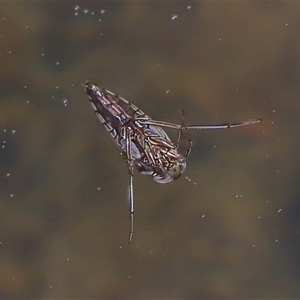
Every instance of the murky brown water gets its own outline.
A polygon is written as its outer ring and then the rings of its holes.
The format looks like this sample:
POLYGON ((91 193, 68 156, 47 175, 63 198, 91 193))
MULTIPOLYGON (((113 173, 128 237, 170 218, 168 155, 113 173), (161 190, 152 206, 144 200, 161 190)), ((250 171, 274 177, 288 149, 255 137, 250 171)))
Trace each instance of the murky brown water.
MULTIPOLYGON (((250 298, 254 299, 295 298, 300 297, 299 278, 300 223, 299 186, 300 173, 299 162, 300 70, 299 66, 300 44, 300 3, 151 3, 147 2, 107 3, 69 3, 0 3, 1 88, 0 137, 0 298, 80 298, 199 299, 250 298), (128 182, 126 162, 121 158, 107 134, 95 117, 82 87, 86 79, 94 81, 130 100, 155 119, 181 122, 180 109, 184 109, 188 124, 216 124, 224 122, 237 122, 259 117, 265 119, 260 125, 215 132, 185 132, 181 152, 188 146, 187 137, 193 140, 193 147, 184 176, 172 184, 160 185, 139 174, 135 175, 135 230, 132 243, 127 247, 129 224, 126 199, 128 182)), ((176 140, 176 133, 170 132, 171 137, 176 140)))

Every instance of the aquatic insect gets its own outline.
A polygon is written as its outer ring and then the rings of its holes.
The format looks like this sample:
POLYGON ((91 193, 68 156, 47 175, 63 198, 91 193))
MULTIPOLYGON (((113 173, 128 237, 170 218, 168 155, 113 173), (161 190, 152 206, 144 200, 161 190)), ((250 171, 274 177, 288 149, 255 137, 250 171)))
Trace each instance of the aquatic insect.
POLYGON ((133 227, 134 205, 133 189, 134 167, 142 174, 151 176, 153 180, 159 183, 167 183, 175 179, 179 178, 186 168, 186 159, 191 150, 192 142, 184 155, 177 152, 181 136, 183 130, 205 130, 226 129, 250 125, 261 122, 261 119, 249 120, 241 123, 231 124, 209 125, 194 125, 186 126, 184 123, 184 113, 183 115, 182 124, 170 123, 171 122, 153 120, 137 107, 125 99, 103 88, 94 83, 86 82, 84 88, 88 96, 96 115, 109 133, 118 149, 127 161, 129 177, 128 192, 130 223, 129 243, 131 242, 133 234, 133 227), (178 130, 178 139, 177 144, 174 144, 162 128, 166 128, 178 130))

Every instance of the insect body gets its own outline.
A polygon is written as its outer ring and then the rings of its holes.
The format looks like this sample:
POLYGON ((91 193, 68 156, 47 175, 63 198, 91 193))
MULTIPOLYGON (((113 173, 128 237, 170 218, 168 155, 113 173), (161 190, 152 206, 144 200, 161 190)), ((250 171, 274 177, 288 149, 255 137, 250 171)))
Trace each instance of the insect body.
POLYGON ((133 233, 134 197, 133 196, 133 186, 134 166, 142 174, 152 176, 153 180, 159 183, 167 183, 180 177, 186 167, 186 158, 189 154, 191 149, 191 140, 190 146, 185 155, 180 154, 177 150, 179 145, 181 134, 183 130, 198 130, 225 129, 250 125, 260 122, 260 119, 247 121, 235 124, 207 125, 197 125, 185 126, 185 124, 179 124, 162 121, 153 120, 137 107, 123 98, 91 82, 86 82, 84 87, 96 115, 109 133, 118 149, 127 161, 129 176, 129 193, 128 198, 129 202, 130 224, 129 243, 131 242, 133 233), (178 142, 176 146, 162 128, 166 128, 178 130, 178 142))

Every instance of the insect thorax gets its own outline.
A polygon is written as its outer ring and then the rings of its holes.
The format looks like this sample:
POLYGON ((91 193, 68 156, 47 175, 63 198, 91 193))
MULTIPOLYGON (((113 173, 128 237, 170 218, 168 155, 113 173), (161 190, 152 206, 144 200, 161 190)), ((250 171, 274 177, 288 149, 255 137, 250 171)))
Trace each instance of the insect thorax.
POLYGON ((128 153, 126 151, 125 131, 130 130, 131 134, 130 150, 132 154, 133 163, 141 174, 152 176, 153 180, 159 183, 166 183, 171 181, 180 177, 186 166, 186 161, 185 157, 178 153, 177 148, 170 140, 164 131, 160 128, 155 127, 151 125, 139 125, 138 118, 134 122, 122 127, 118 142, 121 147, 124 157, 128 157, 128 153))

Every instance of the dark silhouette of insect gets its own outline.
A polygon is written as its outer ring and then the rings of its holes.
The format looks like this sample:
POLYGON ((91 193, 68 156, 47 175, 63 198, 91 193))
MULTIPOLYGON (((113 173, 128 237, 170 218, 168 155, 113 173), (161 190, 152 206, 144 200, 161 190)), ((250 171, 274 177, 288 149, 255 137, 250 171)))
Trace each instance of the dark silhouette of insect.
POLYGON ((159 183, 167 183, 175 179, 179 178, 186 168, 186 159, 190 152, 192 144, 191 140, 187 152, 183 155, 178 152, 179 141, 183 130, 207 130, 226 129, 250 125, 261 122, 261 119, 251 120, 234 124, 206 125, 194 125, 186 126, 184 123, 184 113, 182 124, 153 120, 137 107, 123 98, 91 82, 86 82, 84 88, 88 96, 96 115, 104 126, 120 152, 127 161, 129 177, 129 191, 128 198, 129 202, 130 224, 129 243, 131 242, 133 234, 133 227, 134 205, 133 189, 134 167, 142 174, 151 176, 153 180, 159 183), (175 145, 162 128, 166 128, 178 130, 178 141, 175 145))

